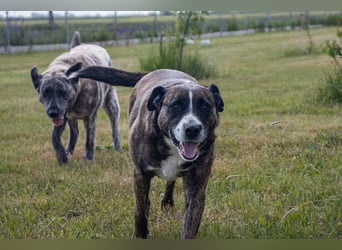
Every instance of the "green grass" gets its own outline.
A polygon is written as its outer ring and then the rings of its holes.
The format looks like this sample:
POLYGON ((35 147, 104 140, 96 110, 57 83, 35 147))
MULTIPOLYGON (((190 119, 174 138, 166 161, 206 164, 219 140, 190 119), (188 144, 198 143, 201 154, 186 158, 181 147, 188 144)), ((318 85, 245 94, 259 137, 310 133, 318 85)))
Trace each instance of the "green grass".
MULTIPOLYGON (((284 50, 306 43, 306 35, 300 31, 288 32, 212 39, 212 46, 201 49, 201 54, 217 66, 218 77, 206 80, 205 84, 216 83, 220 88, 225 104, 217 134, 215 162, 207 190, 206 206, 198 238, 213 239, 266 239, 311 238, 342 239, 341 191, 342 153, 342 110, 340 105, 326 106, 315 101, 317 90, 322 84, 324 75, 331 67, 328 56, 318 53, 307 55, 286 56, 284 50)), ((60 166, 56 161, 50 141, 51 124, 44 112, 30 81, 29 72, 32 65, 37 65, 41 73, 60 51, 11 55, 2 55, 0 59, 0 201, 0 239, 34 239, 38 238, 59 239, 77 239, 102 238, 127 239, 132 238, 134 205, 132 175, 133 165, 128 153, 127 134, 127 106, 131 89, 117 88, 122 111, 120 122, 122 142, 124 150, 121 154, 107 148, 111 144, 109 121, 102 110, 98 114, 95 162, 87 162, 82 159, 84 147, 84 129, 80 125, 80 136, 75 152, 68 165, 60 166)), ((151 238, 179 238, 182 224, 182 214, 184 202, 181 178, 177 183, 175 191, 175 208, 165 212, 160 211, 160 194, 164 189, 164 181, 154 177, 151 190, 151 209, 149 223, 151 238)), ((139 59, 155 45, 148 45, 107 48, 113 59, 113 66, 127 70, 139 70, 139 59)), ((318 46, 335 35, 335 28, 311 30, 313 43, 318 46)))

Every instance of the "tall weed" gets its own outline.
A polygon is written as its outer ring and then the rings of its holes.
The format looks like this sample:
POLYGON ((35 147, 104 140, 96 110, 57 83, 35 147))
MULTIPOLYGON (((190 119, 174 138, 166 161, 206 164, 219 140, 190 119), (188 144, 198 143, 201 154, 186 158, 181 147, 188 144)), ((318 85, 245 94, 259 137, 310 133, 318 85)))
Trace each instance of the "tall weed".
POLYGON ((319 101, 325 104, 332 105, 342 103, 342 67, 338 66, 336 66, 326 74, 323 80, 324 84, 324 85, 319 88, 318 89, 318 101, 319 101))
POLYGON ((329 41, 328 39, 323 46, 323 51, 334 60, 332 62, 333 68, 326 75, 324 79, 325 85, 318 89, 319 93, 318 97, 319 100, 327 104, 331 104, 342 103, 342 67, 340 61, 342 57, 342 30, 341 28, 342 20, 341 20, 336 33, 338 40, 329 41))
POLYGON ((200 27, 204 20, 203 15, 208 15, 208 12, 182 11, 177 14, 176 25, 175 24, 176 29, 171 32, 170 37, 165 47, 162 37, 160 40, 159 51, 159 55, 152 53, 145 59, 140 60, 142 69, 149 71, 162 68, 168 68, 183 71, 199 79, 208 78, 215 75, 214 67, 206 62, 196 50, 194 53, 189 53, 190 51, 186 49, 186 40, 192 35, 200 34, 200 27))

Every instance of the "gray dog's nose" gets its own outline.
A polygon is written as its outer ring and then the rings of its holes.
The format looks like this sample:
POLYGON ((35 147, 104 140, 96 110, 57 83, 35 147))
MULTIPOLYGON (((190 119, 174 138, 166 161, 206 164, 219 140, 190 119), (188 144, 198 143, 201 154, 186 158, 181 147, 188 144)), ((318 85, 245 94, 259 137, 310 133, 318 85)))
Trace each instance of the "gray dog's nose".
POLYGON ((58 118, 59 114, 57 109, 49 109, 47 113, 49 117, 54 118, 58 118))
POLYGON ((186 128, 185 129, 185 134, 188 139, 193 139, 197 137, 200 133, 202 129, 202 125, 198 124, 197 125, 193 125, 189 126, 186 128))

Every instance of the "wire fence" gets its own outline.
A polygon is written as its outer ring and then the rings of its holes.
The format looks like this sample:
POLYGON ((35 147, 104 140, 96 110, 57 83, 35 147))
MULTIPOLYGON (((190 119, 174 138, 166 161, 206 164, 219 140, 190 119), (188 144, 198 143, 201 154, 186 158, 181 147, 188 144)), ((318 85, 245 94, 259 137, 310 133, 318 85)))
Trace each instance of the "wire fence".
MULTIPOLYGON (((68 49, 73 32, 77 30, 81 32, 82 42, 89 43, 97 43, 103 45, 111 45, 124 46, 134 44, 159 41, 158 37, 166 35, 175 28, 176 17, 174 13, 164 12, 155 12, 148 16, 126 17, 118 16, 114 10, 112 17, 74 17, 69 15, 67 10, 63 16, 58 16, 54 17, 52 12, 45 16, 32 18, 12 17, 7 11, 5 17, 0 17, 0 53, 12 53, 59 49, 68 49)), ((325 26, 340 25, 342 22, 342 11, 324 12, 310 12, 267 13, 216 12, 212 12, 201 25, 199 32, 196 36, 202 38, 208 38, 216 36, 244 35, 259 32, 282 31, 282 30, 303 29, 315 26, 325 26)))

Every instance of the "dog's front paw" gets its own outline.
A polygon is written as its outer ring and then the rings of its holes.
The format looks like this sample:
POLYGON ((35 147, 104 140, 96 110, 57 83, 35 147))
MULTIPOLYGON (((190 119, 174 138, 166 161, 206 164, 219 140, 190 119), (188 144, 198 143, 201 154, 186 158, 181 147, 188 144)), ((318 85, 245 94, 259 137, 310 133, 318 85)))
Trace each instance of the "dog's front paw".
POLYGON ((113 147, 114 149, 120 152, 123 152, 120 141, 117 137, 115 140, 114 138, 113 147))
POLYGON ((90 161, 94 160, 94 154, 95 153, 91 152, 87 151, 89 152, 85 152, 83 158, 87 160, 91 160, 90 161))
POLYGON ((73 151, 74 149, 68 146, 66 150, 66 155, 68 156, 73 154, 73 151))
POLYGON ((163 194, 161 194, 161 199, 162 197, 161 204, 161 208, 164 212, 167 208, 168 207, 172 207, 170 208, 174 207, 174 201, 172 197, 168 197, 163 194))
POLYGON ((59 154, 58 156, 57 154, 57 159, 60 164, 64 164, 68 163, 68 161, 67 154, 59 154))
POLYGON ((114 150, 119 151, 117 152, 123 153, 124 152, 121 146, 122 145, 113 145, 114 150))

